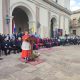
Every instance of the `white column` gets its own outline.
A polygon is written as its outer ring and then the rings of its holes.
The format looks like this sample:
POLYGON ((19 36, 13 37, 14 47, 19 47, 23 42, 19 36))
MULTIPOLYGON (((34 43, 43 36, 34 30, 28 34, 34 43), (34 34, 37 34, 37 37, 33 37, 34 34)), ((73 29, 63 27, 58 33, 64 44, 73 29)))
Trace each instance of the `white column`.
POLYGON ((50 16, 51 14, 49 10, 48 12, 48 37, 50 38, 51 33, 50 29, 51 27, 51 23, 50 16))
POLYGON ((12 21, 13 17, 11 15, 10 20, 10 34, 12 34, 12 21))

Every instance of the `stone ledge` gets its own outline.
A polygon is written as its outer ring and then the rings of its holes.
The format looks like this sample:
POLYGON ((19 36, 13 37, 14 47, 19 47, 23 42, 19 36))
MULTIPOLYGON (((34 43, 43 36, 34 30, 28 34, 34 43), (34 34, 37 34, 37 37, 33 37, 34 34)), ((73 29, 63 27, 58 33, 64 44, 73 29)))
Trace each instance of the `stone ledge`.
POLYGON ((44 1, 56 8, 60 10, 65 12, 70 15, 72 14, 72 12, 66 8, 65 8, 62 6, 58 4, 55 4, 57 3, 51 0, 42 0, 44 1))

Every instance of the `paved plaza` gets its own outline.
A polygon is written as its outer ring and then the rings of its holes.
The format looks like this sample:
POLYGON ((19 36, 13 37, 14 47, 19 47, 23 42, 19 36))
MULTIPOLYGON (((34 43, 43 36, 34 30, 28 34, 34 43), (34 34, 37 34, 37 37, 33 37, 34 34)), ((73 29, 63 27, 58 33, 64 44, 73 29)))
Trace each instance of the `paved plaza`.
POLYGON ((0 60, 0 80, 80 80, 80 46, 76 45, 78 46, 61 46, 57 47, 49 48, 46 49, 46 48, 38 50, 40 54, 39 60, 41 60, 40 64, 39 62, 38 64, 38 59, 37 62, 30 63, 29 61, 29 63, 25 63, 21 62, 19 58, 20 58, 20 54, 12 54, 8 56, 2 56, 2 58, 4 59, 0 60))

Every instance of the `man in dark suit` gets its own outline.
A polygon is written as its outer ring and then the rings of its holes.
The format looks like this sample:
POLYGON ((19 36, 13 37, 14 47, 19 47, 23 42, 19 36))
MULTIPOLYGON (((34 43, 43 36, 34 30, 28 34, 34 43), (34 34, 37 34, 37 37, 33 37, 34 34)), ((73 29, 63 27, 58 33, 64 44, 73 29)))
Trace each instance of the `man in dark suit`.
POLYGON ((10 40, 6 40, 6 38, 2 43, 1 45, 2 49, 7 57, 8 53, 9 55, 11 51, 11 44, 10 40))

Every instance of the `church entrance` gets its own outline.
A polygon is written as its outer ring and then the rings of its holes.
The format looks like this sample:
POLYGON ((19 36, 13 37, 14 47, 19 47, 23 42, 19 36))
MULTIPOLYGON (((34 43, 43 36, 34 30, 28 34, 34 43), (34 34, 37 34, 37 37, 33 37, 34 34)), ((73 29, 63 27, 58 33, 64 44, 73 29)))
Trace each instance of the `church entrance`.
POLYGON ((54 18, 52 18, 51 21, 50 33, 51 38, 54 38, 55 37, 56 29, 56 19, 54 18))
POLYGON ((14 33, 19 32, 17 33, 26 31, 30 32, 29 29, 30 31, 30 26, 29 28, 30 24, 30 20, 32 17, 31 12, 29 11, 30 10, 22 6, 19 6, 15 8, 14 9, 12 13, 13 18, 12 21, 12 33, 14 33))

